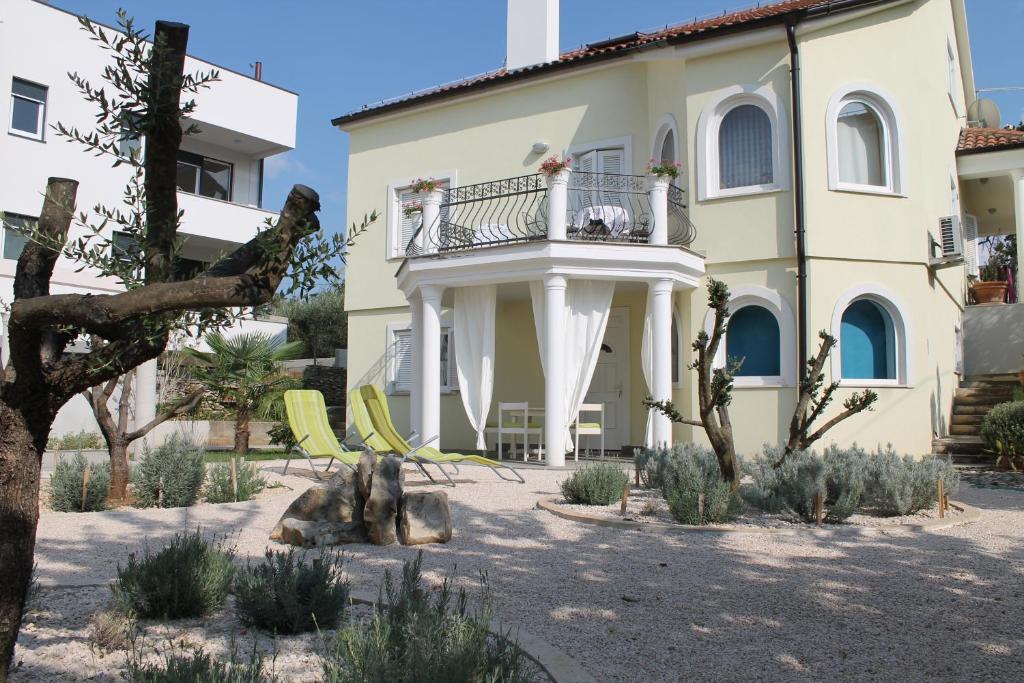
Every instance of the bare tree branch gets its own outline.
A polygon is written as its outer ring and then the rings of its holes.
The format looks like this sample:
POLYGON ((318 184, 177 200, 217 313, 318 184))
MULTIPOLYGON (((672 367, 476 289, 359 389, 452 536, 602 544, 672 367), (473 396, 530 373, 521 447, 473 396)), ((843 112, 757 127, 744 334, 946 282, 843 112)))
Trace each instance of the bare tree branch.
POLYGON ((162 412, 149 422, 133 431, 127 433, 125 438, 130 442, 142 437, 164 422, 175 417, 192 411, 199 405, 203 397, 206 392, 202 387, 193 391, 171 407, 162 412))

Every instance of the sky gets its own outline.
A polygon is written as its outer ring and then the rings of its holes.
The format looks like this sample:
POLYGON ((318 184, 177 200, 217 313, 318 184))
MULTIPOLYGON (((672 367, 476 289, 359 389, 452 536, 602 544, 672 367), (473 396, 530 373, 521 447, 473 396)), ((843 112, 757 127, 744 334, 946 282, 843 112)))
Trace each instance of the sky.
MULTIPOLYGON (((273 210, 281 205, 293 183, 303 183, 319 191, 322 201, 321 224, 331 232, 345 228, 347 137, 329 124, 332 118, 370 103, 500 67, 505 59, 505 0, 302 0, 298 1, 250 0, 51 0, 54 5, 111 25, 120 6, 137 19, 137 26, 151 28, 158 18, 190 24, 189 54, 240 72, 251 73, 253 61, 263 61, 263 80, 299 93, 299 118, 296 150, 267 159, 263 205, 273 210)), ((561 50, 637 31, 649 30, 755 4, 753 0, 681 0, 658 2, 611 0, 561 0, 561 50)), ((977 88, 1024 86, 1019 30, 1024 20, 1024 0, 966 0, 977 88)), ((1024 91, 985 94, 1000 105, 1004 124, 1024 120, 1024 91)))

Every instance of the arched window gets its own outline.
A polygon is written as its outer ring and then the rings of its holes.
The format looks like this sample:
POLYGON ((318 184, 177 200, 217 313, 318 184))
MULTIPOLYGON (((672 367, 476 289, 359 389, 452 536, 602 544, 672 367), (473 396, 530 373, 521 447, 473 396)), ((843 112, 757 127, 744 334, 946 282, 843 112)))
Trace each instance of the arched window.
POLYGON ((719 185, 722 189, 769 185, 774 183, 772 125, 767 113, 760 107, 753 104, 741 104, 728 111, 720 124, 718 145, 720 178, 719 185))
POLYGON ((742 364, 735 374, 740 377, 762 376, 781 376, 781 354, 780 329, 778 321, 773 313, 760 305, 747 305, 734 312, 729 318, 726 337, 726 353, 729 364, 742 359, 742 364))
POLYGON ((850 304, 843 313, 840 334, 842 369, 842 378, 849 379, 892 380, 897 378, 895 357, 896 341, 892 318, 882 306, 868 299, 859 299, 850 304))
POLYGON ((675 143, 675 135, 674 130, 670 128, 666 132, 662 140, 660 152, 660 161, 663 163, 673 164, 676 162, 675 143))
POLYGON ((905 183, 903 175, 901 133, 898 114, 892 99, 874 87, 866 84, 850 84, 832 95, 826 113, 829 188, 833 190, 888 194, 904 194, 905 183))

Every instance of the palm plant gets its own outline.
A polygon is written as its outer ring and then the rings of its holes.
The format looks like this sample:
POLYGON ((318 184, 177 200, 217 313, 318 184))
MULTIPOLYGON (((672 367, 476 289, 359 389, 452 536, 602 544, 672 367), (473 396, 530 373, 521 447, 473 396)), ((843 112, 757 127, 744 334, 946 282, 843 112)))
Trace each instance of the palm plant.
POLYGON ((295 386, 296 382, 282 371, 281 362, 300 357, 304 347, 303 342, 281 342, 264 333, 242 333, 229 338, 218 332, 206 335, 206 343, 212 351, 208 352, 186 349, 187 354, 199 361, 194 372, 195 378, 214 394, 222 405, 235 408, 234 450, 242 455, 249 451, 250 419, 281 419, 282 392, 295 386))

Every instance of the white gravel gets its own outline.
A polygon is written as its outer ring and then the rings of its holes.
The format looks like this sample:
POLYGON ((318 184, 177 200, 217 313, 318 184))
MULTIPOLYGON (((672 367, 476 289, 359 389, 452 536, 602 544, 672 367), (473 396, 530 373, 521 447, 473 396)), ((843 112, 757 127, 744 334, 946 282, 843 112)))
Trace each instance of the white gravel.
MULTIPOLYGON (((888 527, 873 535, 839 535, 829 538, 810 535, 716 534, 661 535, 578 524, 535 509, 536 500, 556 495, 565 472, 525 469, 526 485, 501 483, 487 470, 464 467, 456 490, 449 490, 455 535, 449 545, 423 546, 426 578, 436 581, 453 567, 469 586, 481 570, 487 573, 501 617, 562 648, 598 680, 645 681, 722 680, 1020 680, 1024 666, 1024 492, 962 487, 956 498, 983 510, 979 522, 928 533, 888 527)), ((40 585, 85 586, 108 583, 129 553, 146 540, 158 546, 177 531, 197 527, 232 535, 241 557, 262 555, 268 532, 293 497, 278 495, 247 503, 168 510, 128 510, 80 514, 43 513, 36 552, 40 585)), ((61 637, 36 639, 23 635, 15 658, 24 663, 13 679, 82 680, 96 672, 81 665, 91 656, 82 636, 73 629, 61 637)), ((346 567, 356 589, 375 589, 384 568, 397 569, 417 548, 348 546, 346 567)), ((68 610, 64 617, 85 619, 95 606, 88 600, 65 600, 54 609, 68 610)), ((309 481, 289 476, 285 482, 299 492, 309 481)), ((103 588, 81 590, 81 595, 105 595, 103 588)), ((28 621, 45 629, 45 613, 28 621)))

